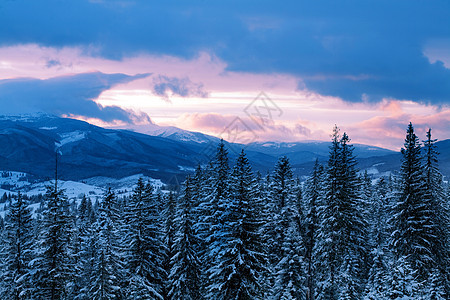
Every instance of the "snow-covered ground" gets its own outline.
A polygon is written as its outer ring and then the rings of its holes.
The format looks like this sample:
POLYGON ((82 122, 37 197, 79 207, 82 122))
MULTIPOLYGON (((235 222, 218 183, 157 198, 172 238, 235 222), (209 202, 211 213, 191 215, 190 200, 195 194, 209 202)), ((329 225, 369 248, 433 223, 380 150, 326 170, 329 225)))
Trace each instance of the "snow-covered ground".
MULTIPOLYGON (((80 182, 70 181, 58 180, 58 187, 65 190, 68 200, 75 201, 79 204, 84 195, 93 202, 101 199, 106 190, 110 188, 119 196, 130 196, 139 178, 143 178, 145 182, 150 181, 156 190, 160 189, 164 185, 159 179, 155 179, 139 174, 119 179, 104 177, 97 177, 86 179, 80 182)), ((0 177, 0 184, 9 189, 0 189, 0 197, 6 194, 16 195, 18 191, 30 196, 45 194, 47 186, 52 186, 55 184, 54 180, 32 183, 25 180, 27 174, 19 172, 0 171, 0 175, 2 174, 6 177, 0 177)), ((0 216, 4 217, 5 213, 5 204, 0 202, 0 216)), ((36 203, 29 206, 34 210, 38 208, 40 204, 36 203)))
POLYGON ((27 174, 26 173, 18 172, 4 171, 0 170, 0 186, 14 186, 22 188, 31 184, 26 179, 27 174), (5 175, 9 175, 5 177, 4 178, 5 175))
POLYGON ((81 131, 73 131, 75 132, 70 132, 62 134, 60 134, 61 139, 57 144, 56 142, 56 146, 60 147, 66 144, 82 140, 83 139, 86 137, 86 133, 81 131))
MULTIPOLYGON (((72 181, 65 181, 59 180, 58 185, 59 189, 64 189, 65 193, 69 199, 80 198, 84 195, 89 196, 100 196, 104 193, 104 189, 99 187, 90 185, 83 183, 72 181)), ((30 196, 42 194, 45 194, 46 190, 46 186, 54 185, 54 181, 47 181, 35 184, 32 189, 26 192, 27 195, 30 196)))

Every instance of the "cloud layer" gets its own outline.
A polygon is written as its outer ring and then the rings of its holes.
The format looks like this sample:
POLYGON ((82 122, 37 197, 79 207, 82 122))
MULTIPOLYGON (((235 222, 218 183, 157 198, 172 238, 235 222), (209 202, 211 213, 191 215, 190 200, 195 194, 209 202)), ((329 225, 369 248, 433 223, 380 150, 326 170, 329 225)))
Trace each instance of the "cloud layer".
POLYGON ((195 83, 191 81, 188 77, 180 78, 160 75, 155 77, 153 83, 153 92, 157 95, 161 96, 166 99, 169 99, 170 94, 177 95, 183 97, 202 97, 204 98, 208 96, 208 94, 203 88, 203 84, 199 83, 195 83))
POLYGON ((43 112, 58 115, 78 115, 101 120, 106 122, 121 121, 128 123, 132 123, 143 118, 149 120, 148 116, 135 113, 117 106, 101 106, 94 101, 102 92, 122 83, 126 83, 146 77, 150 74, 141 74, 133 76, 122 74, 107 74, 96 72, 66 76, 61 76, 43 80, 30 78, 6 79, 0 81, 0 112, 7 114, 14 114, 43 112))
MULTIPOLYGON (((65 1, 51 0, 33 1, 18 0, 2 2, 0 9, 0 28, 8 28, 0 31, 0 46, 30 43, 55 47, 81 47, 90 55, 117 59, 142 53, 190 58, 203 51, 209 52, 225 61, 229 70, 259 73, 283 73, 296 75, 302 80, 301 86, 325 95, 337 96, 349 101, 380 101, 383 97, 414 100, 423 103, 444 104, 449 102, 450 71, 440 63, 431 63, 424 54, 425 46, 430 45, 430 40, 443 39, 450 37, 450 2, 443 0, 429 2, 400 0, 396 1, 381 0, 369 3, 355 0, 342 3, 331 0, 311 1, 285 1, 281 4, 273 1, 260 1, 257 6, 253 1, 182 1, 154 2, 138 0, 130 1, 65 1)), ((49 60, 49 67, 58 67, 58 61, 49 60)))

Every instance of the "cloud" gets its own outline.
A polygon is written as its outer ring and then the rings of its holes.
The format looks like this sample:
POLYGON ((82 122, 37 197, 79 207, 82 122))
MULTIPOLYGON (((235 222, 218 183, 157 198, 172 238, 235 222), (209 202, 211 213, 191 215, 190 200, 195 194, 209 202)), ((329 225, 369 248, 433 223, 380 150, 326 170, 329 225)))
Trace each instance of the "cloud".
POLYGON ((305 79, 301 86, 305 86, 309 89, 316 91, 323 95, 336 96, 351 102, 381 102, 384 98, 407 99, 426 104, 443 105, 450 104, 450 69, 445 68, 442 62, 438 61, 431 65, 424 57, 422 62, 417 62, 414 66, 415 70, 396 70, 400 74, 387 75, 379 75, 379 77, 356 79, 344 77, 330 78, 321 78, 305 79))
POLYGON ((308 139, 327 139, 328 135, 321 130, 313 129, 314 125, 310 122, 299 120, 292 125, 280 124, 276 122, 272 122, 262 127, 251 119, 243 116, 241 117, 235 115, 214 113, 193 113, 191 114, 184 114, 178 118, 177 122, 183 125, 183 128, 195 131, 205 132, 214 136, 221 137, 231 142, 245 143, 251 141, 282 141, 289 142, 308 139))
POLYGON ((137 114, 131 111, 115 106, 101 106, 94 101, 102 92, 122 83, 126 83, 138 79, 147 77, 150 74, 140 74, 133 76, 122 74, 106 74, 97 72, 55 77, 43 80, 31 78, 26 78, 8 79, 0 80, 0 112, 10 114, 42 112, 58 115, 75 115, 98 119, 107 122, 111 122, 116 120, 133 123, 146 117, 150 121, 147 115, 137 114))
POLYGON ((374 145, 398 150, 402 147, 406 132, 407 126, 411 121, 420 140, 424 140, 426 136, 426 132, 429 128, 433 129, 433 137, 442 140, 448 138, 448 132, 447 128, 450 128, 450 110, 444 110, 431 114, 423 116, 412 113, 408 113, 400 110, 396 107, 393 112, 389 109, 392 114, 383 116, 377 116, 356 124, 343 127, 343 129, 349 134, 351 138, 359 143, 374 145))
POLYGON ((203 84, 199 83, 195 83, 191 81, 188 77, 180 78, 160 75, 154 78, 153 83, 153 92, 157 95, 161 96, 166 99, 169 99, 170 94, 177 95, 183 97, 207 97, 208 93, 203 90, 203 84))
POLYGON ((368 5, 364 2, 355 0, 337 4, 334 0, 308 1, 286 1, 281 4, 271 1, 264 1, 255 6, 253 2, 215 1, 162 2, 138 1, 63 1, 51 0, 33 1, 18 0, 3 2, 0 8, 0 29, 0 46, 34 43, 42 46, 59 47, 82 47, 86 55, 104 57, 118 60, 139 54, 166 55, 191 59, 203 51, 217 56, 227 64, 227 70, 260 73, 292 74, 298 77, 306 88, 325 95, 337 96, 352 102, 378 102, 384 97, 400 99, 410 99, 421 103, 442 104, 449 103, 450 72, 439 62, 430 62, 424 53, 430 39, 444 39, 450 37, 450 20, 447 13, 450 9, 450 2, 441 0, 432 2, 400 0, 396 1, 380 0, 368 5))

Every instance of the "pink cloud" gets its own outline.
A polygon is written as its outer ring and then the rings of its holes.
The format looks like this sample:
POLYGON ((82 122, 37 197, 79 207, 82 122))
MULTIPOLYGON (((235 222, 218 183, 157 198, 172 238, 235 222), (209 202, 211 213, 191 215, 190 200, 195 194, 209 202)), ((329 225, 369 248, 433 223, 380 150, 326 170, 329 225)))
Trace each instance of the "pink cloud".
MULTIPOLYGON (((303 140, 322 139, 329 137, 324 131, 314 129, 307 126, 312 123, 299 121, 291 126, 286 124, 279 123, 275 121, 262 127, 257 124, 251 119, 247 117, 241 117, 233 115, 223 115, 216 113, 194 113, 192 114, 184 114, 178 118, 177 122, 178 126, 190 130, 203 132, 208 134, 226 139, 229 131, 239 131, 235 134, 242 134, 247 137, 251 134, 255 141, 279 141, 290 142, 303 140)), ((238 140, 233 142, 242 142, 238 140)))
POLYGON ((352 125, 344 127, 352 139, 361 143, 370 144, 397 150, 402 148, 407 126, 411 121, 420 140, 425 139, 425 134, 428 129, 432 127, 434 137, 438 139, 445 139, 449 138, 450 118, 450 111, 449 109, 430 115, 423 116, 396 112, 397 113, 387 116, 377 116, 362 122, 352 125))

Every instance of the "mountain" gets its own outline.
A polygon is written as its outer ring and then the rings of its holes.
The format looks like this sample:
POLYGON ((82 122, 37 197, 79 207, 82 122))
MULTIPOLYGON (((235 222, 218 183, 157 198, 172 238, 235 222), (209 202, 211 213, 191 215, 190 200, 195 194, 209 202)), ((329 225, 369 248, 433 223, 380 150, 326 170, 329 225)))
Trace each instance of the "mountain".
POLYGON ((128 126, 129 131, 130 130, 148 135, 162 137, 177 141, 189 142, 200 143, 219 142, 220 140, 219 138, 198 132, 194 132, 185 130, 172 126, 161 126, 154 124, 147 124, 145 125, 132 125, 128 126))
MULTIPOLYGON (((219 140, 218 138, 173 127, 150 126, 148 134, 138 133, 134 131, 102 128, 82 121, 45 115, 35 115, 31 116, 0 116, 0 170, 23 172, 40 179, 53 178, 55 168, 55 150, 60 153, 58 160, 58 175, 61 179, 78 181, 97 177, 120 178, 140 174, 167 182, 175 176, 181 176, 193 171, 198 164, 206 164, 213 156, 219 140)), ((279 157, 285 155, 290 158, 295 173, 300 176, 309 174, 316 157, 323 162, 327 160, 329 142, 311 141, 293 143, 261 142, 244 145, 227 143, 230 155, 230 160, 232 164, 243 147, 255 170, 265 173, 273 167, 279 157)), ((374 174, 382 174, 400 169, 400 154, 383 148, 355 144, 355 151, 361 169, 365 169, 374 174)), ((440 153, 441 169, 444 174, 450 174, 450 140, 438 142, 440 153)))
POLYGON ((157 178, 167 179, 174 174, 179 174, 183 168, 195 167, 192 159, 201 149, 200 144, 193 143, 186 147, 183 143, 160 137, 146 135, 129 131, 104 129, 79 120, 42 115, 37 117, 4 117, 0 119, 0 152, 0 166, 2 170, 16 170, 28 173, 40 177, 52 177, 54 173, 55 157, 55 150, 60 151, 58 174, 64 179, 78 180, 98 176, 104 176, 119 178, 137 174, 142 174, 157 178))

